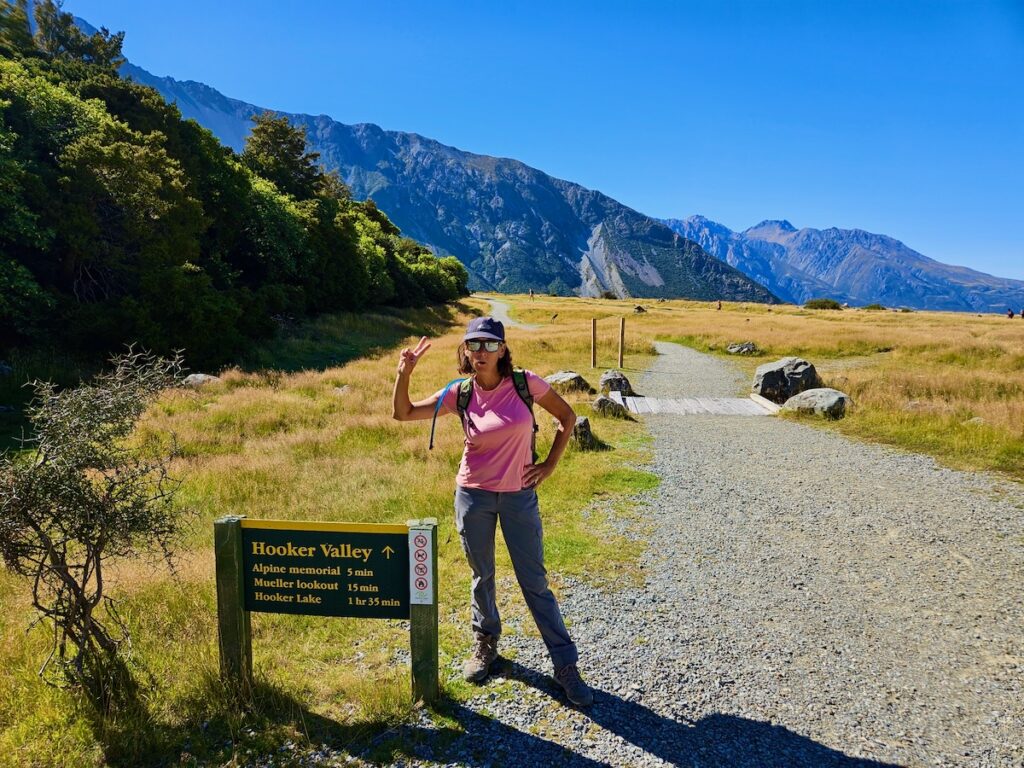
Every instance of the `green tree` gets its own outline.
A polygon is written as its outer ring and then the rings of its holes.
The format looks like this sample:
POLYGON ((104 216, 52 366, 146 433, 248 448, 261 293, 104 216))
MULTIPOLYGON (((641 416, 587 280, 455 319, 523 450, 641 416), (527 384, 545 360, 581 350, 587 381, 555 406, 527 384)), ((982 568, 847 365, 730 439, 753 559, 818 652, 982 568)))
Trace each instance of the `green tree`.
POLYGON ((1 0, 0 5, 0 44, 12 54, 16 53, 24 55, 36 52, 35 46, 29 23, 28 0, 1 0))
POLYGON ((258 175, 274 183, 281 192, 300 200, 311 199, 323 183, 324 173, 319 164, 319 153, 307 151, 306 133, 304 127, 292 126, 286 117, 276 117, 269 111, 252 117, 254 125, 245 145, 242 155, 242 162, 258 175))
POLYGON ((37 26, 35 41, 39 50, 50 57, 76 60, 110 70, 116 70, 125 60, 122 54, 124 32, 112 34, 105 28, 91 35, 86 35, 76 24, 72 15, 62 11, 62 2, 53 0, 36 0, 34 14, 37 26))
POLYGON ((47 313, 52 310, 55 303, 53 297, 40 287, 30 272, 21 265, 0 254, 0 346, 6 346, 31 338, 44 323, 47 313))
POLYGON ((378 224, 382 233, 386 235, 400 235, 400 229, 391 222, 384 212, 379 209, 372 198, 369 198, 362 203, 361 208, 366 217, 378 224))
MULTIPOLYGON (((5 127, 2 112, 0 112, 0 210, 3 214, 0 218, 0 253, 9 252, 11 248, 22 247, 43 247, 48 239, 50 233, 40 227, 38 214, 34 213, 25 197, 24 186, 31 179, 23 161, 14 154, 14 146, 17 136, 5 127)), ((10 102, 0 99, 0 110, 10 106, 10 102)))

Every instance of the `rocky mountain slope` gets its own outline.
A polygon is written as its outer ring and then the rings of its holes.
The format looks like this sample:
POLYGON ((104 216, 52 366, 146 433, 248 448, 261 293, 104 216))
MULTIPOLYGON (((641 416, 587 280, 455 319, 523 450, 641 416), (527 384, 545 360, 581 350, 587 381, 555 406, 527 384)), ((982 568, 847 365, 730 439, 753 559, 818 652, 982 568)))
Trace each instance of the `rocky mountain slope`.
MULTIPOLYGON (((598 192, 555 178, 515 160, 472 154, 412 133, 386 131, 373 124, 344 125, 324 115, 287 114, 294 123, 305 126, 310 143, 328 169, 337 169, 358 199, 371 198, 407 235, 432 247, 437 253, 456 255, 470 270, 472 288, 505 291, 539 290, 563 294, 669 297, 776 302, 772 293, 740 271, 707 254, 699 245, 672 232, 668 227, 598 192)), ((263 109, 228 97, 205 85, 154 76, 128 63, 121 74, 157 89, 169 101, 176 102, 185 117, 195 119, 236 150, 241 150, 253 116, 263 109)))
POLYGON ((765 221, 742 232, 736 232, 701 215, 683 219, 673 219, 663 222, 677 233, 698 243, 706 250, 764 285, 783 300, 798 303, 813 297, 827 297, 857 305, 872 303, 921 309, 990 312, 1001 312, 1010 306, 1016 311, 1024 307, 1024 281, 994 277, 968 268, 942 264, 915 251, 893 238, 859 230, 795 228, 788 221, 765 221))

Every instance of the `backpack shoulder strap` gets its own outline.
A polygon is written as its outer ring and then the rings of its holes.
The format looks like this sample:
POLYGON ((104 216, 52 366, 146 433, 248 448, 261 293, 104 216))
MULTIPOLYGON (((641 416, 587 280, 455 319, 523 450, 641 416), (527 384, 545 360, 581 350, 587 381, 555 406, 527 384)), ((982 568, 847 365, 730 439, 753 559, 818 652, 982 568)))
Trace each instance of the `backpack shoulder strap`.
MULTIPOLYGON (((459 384, 460 388, 468 380, 460 379, 454 379, 445 386, 440 396, 435 404, 431 427, 429 447, 429 451, 433 449, 436 423, 437 417, 447 392, 452 385, 459 384)), ((462 412, 460 409, 460 417, 462 417, 462 412)))
POLYGON ((465 416, 472 396, 473 380, 470 376, 460 381, 457 399, 457 410, 461 420, 465 421, 465 416))
POLYGON ((536 436, 539 429, 533 410, 533 406, 534 400, 529 390, 527 378, 525 370, 520 368, 513 368, 512 375, 513 382, 517 393, 520 398, 529 409, 533 423, 533 432, 531 444, 532 461, 536 463, 538 456, 536 450, 536 436))
POLYGON ((533 402, 533 398, 529 390, 528 383, 525 370, 518 368, 514 368, 512 372, 512 377, 515 388, 521 400, 532 410, 533 402))

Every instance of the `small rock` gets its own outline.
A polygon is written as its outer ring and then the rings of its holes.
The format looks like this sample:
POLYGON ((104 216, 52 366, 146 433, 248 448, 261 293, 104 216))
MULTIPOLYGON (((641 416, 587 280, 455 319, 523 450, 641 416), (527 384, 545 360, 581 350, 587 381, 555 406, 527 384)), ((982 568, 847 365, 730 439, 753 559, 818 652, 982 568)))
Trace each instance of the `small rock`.
POLYGON ((186 387, 197 388, 213 383, 218 383, 222 380, 219 377, 212 375, 200 373, 195 373, 183 378, 182 385, 186 387))
POLYGON ((616 418, 631 419, 627 409, 604 395, 599 395, 592 404, 594 411, 603 415, 616 418))
POLYGON ((838 419, 844 417, 846 409, 852 402, 847 394, 831 388, 813 388, 797 394, 786 400, 782 407, 785 410, 818 415, 830 419, 838 419))
POLYGON ((339 396, 343 396, 348 394, 351 390, 350 385, 346 384, 339 387, 332 388, 332 393, 339 396))
POLYGON ((735 343, 728 345, 726 352, 730 354, 749 355, 757 354, 759 350, 755 343, 750 341, 739 343, 735 343))
POLYGON ((634 313, 646 313, 647 311, 644 307, 640 305, 636 305, 634 308, 634 313))
POLYGON ((975 416, 965 421, 961 422, 961 425, 968 426, 979 426, 984 425, 987 423, 985 419, 979 416, 975 416))
MULTIPOLYGON (((575 444, 577 448, 584 451, 601 450, 607 448, 607 445, 597 438, 592 431, 588 417, 578 416, 572 433, 571 442, 575 444)), ((558 420, 553 420, 557 429, 558 424, 558 420)))
POLYGON ((624 396, 628 396, 633 397, 637 396, 633 389, 627 377, 619 371, 613 370, 607 370, 601 376, 599 382, 599 388, 602 393, 608 393, 612 391, 620 392, 624 396))
POLYGON ((579 391, 594 394, 596 391, 581 375, 573 371, 560 371, 545 377, 545 380, 557 391, 562 394, 579 391))

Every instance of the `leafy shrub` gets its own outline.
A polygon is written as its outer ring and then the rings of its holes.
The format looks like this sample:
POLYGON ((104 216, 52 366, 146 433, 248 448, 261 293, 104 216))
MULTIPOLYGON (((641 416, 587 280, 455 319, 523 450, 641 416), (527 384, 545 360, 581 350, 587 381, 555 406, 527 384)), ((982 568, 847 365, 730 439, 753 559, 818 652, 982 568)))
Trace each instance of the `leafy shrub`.
POLYGON ((52 383, 37 382, 28 415, 34 429, 30 457, 0 456, 0 556, 9 570, 29 578, 34 606, 42 620, 53 626, 51 653, 40 673, 55 672, 48 681, 82 688, 94 704, 106 711, 132 689, 123 651, 128 634, 104 588, 111 562, 155 550, 168 556, 181 519, 171 500, 179 484, 168 476, 168 466, 174 451, 157 439, 141 445, 131 445, 136 423, 154 397, 180 375, 181 358, 168 360, 132 351, 113 360, 113 370, 96 378, 91 384, 59 392, 52 383))
POLYGON ((841 310, 842 308, 841 304, 833 299, 823 298, 816 298, 806 301, 803 306, 806 309, 841 310))
POLYGON ((878 303, 873 303, 863 307, 862 309, 872 311, 882 311, 886 310, 886 307, 878 303))

